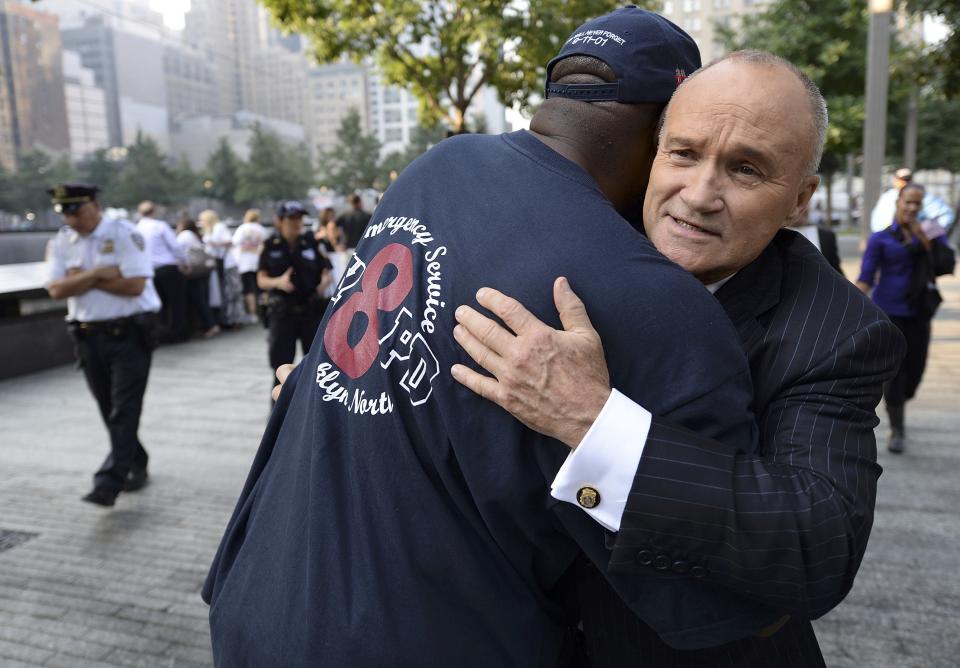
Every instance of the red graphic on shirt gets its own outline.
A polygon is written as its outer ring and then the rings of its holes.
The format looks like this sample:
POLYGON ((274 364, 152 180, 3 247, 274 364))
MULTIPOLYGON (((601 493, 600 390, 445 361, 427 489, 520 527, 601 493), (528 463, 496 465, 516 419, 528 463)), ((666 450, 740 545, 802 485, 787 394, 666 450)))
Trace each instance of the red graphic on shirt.
POLYGON ((351 295, 329 320, 323 339, 325 350, 332 361, 353 380, 365 374, 379 355, 379 311, 390 312, 399 308, 412 288, 413 278, 413 258, 410 249, 398 243, 392 243, 383 248, 369 263, 363 276, 360 291, 351 295), (350 346, 348 336, 351 325, 357 312, 366 315, 366 325, 363 335, 354 346, 350 346), (388 285, 379 286, 380 280, 388 265, 395 266, 397 273, 388 285))

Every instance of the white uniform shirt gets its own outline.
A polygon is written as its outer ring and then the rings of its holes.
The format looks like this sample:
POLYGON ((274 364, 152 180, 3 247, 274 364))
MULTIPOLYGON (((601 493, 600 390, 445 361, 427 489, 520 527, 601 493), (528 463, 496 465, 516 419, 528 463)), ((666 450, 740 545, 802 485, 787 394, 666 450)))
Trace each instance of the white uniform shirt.
POLYGON ((213 256, 224 261, 224 268, 229 269, 237 266, 235 255, 229 251, 229 244, 232 244, 233 235, 231 235, 229 228, 224 222, 220 221, 214 225, 211 233, 203 235, 203 241, 207 248, 207 252, 213 256))
POLYGON ((93 232, 85 237, 68 227, 63 227, 48 245, 47 258, 48 284, 66 276, 68 271, 75 268, 85 271, 101 266, 118 266, 123 278, 143 277, 147 279, 142 293, 135 297, 115 295, 95 287, 82 294, 67 299, 68 319, 83 322, 91 322, 116 319, 147 312, 156 312, 160 310, 161 303, 153 284, 153 269, 144 239, 132 224, 126 221, 102 218, 93 232))
POLYGON ((265 228, 258 222, 244 222, 237 229, 232 237, 233 248, 236 258, 239 273, 257 272, 259 259, 261 247, 267 236, 265 228))
POLYGON ((143 237, 154 268, 169 265, 182 264, 185 260, 181 247, 177 244, 173 229, 164 221, 144 216, 135 226, 143 237))

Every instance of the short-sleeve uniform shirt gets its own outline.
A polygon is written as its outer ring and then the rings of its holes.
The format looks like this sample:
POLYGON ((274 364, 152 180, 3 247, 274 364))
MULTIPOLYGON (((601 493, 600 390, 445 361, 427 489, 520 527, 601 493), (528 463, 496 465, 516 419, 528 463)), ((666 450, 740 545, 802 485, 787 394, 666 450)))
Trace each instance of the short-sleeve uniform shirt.
POLYGON ((82 322, 91 322, 115 319, 147 312, 156 312, 160 310, 161 304, 152 279, 154 273, 150 256, 142 236, 130 222, 104 218, 88 236, 83 236, 65 225, 49 243, 47 251, 48 283, 66 276, 71 269, 86 271, 99 266, 118 266, 123 278, 143 277, 147 279, 142 293, 136 297, 117 295, 93 287, 82 295, 67 298, 68 318, 82 322))

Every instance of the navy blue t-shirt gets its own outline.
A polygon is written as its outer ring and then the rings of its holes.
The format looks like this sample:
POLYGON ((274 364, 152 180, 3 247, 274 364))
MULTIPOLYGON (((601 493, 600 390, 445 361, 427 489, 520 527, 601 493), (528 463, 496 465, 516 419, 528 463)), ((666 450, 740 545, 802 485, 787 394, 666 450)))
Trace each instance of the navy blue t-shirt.
MULTIPOLYGON (((691 276, 661 256, 646 239, 620 217, 588 174, 524 131, 500 136, 462 136, 443 141, 407 168, 381 201, 329 308, 294 389, 285 388, 205 586, 216 662, 225 666, 477 666, 556 666, 571 622, 564 608, 563 576, 583 550, 604 570, 608 557, 602 528, 579 509, 549 497, 550 483, 570 450, 529 430, 498 407, 457 384, 450 376, 450 365, 470 361, 452 338, 456 306, 475 302, 476 289, 491 285, 516 298, 547 323, 560 327, 552 297, 553 279, 564 274, 583 301, 603 341, 614 386, 655 413, 725 442, 754 442, 749 371, 735 332, 716 300, 691 276)), ((658 617, 689 599, 670 593, 695 584, 682 578, 665 582, 634 576, 612 582, 655 629, 672 621, 658 617)), ((734 613, 698 600, 681 623, 703 627, 734 613)))

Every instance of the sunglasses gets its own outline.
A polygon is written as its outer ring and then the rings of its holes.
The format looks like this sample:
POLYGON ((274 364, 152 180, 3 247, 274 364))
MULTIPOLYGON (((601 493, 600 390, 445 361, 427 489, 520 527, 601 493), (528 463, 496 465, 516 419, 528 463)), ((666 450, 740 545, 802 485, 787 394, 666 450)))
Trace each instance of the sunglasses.
POLYGON ((55 212, 64 215, 75 215, 87 202, 81 202, 79 203, 74 203, 56 204, 54 207, 55 212))

